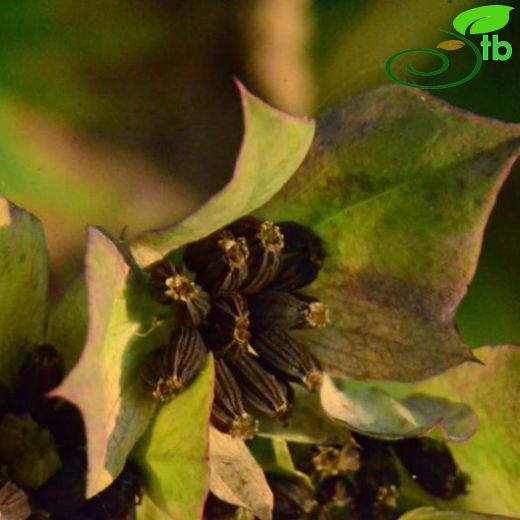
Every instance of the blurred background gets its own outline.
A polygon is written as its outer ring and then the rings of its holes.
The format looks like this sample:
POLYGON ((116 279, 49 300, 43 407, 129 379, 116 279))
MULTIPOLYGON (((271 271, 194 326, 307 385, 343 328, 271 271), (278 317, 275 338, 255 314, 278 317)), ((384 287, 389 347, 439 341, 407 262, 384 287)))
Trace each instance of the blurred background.
MULTIPOLYGON (((242 132, 240 108, 232 77, 239 77, 248 88, 274 106, 295 114, 314 116, 356 93, 390 81, 383 69, 388 56, 404 48, 436 46, 458 12, 490 2, 462 0, 96 0, 77 2, 71 0, 4 0, 0 14, 0 193, 39 216, 45 225, 51 253, 53 295, 57 297, 82 265, 85 224, 103 225, 116 236, 126 227, 129 237, 149 228, 170 224, 188 213, 225 183, 233 168, 242 132)), ((520 178, 515 170, 501 195, 488 228, 478 273, 459 312, 460 328, 471 344, 520 342, 520 178)), ((463 86, 434 92, 452 103, 483 115, 520 123, 520 13, 513 11, 510 24, 499 33, 513 45, 513 57, 507 62, 487 62, 478 76, 463 86)))

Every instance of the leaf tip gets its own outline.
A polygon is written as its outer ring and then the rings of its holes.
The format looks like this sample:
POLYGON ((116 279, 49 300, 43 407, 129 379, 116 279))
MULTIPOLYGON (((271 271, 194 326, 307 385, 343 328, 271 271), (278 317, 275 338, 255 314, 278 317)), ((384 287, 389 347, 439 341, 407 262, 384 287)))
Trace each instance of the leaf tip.
POLYGON ((257 104, 267 111, 272 113, 282 120, 291 121, 307 128, 309 142, 309 146, 314 134, 316 123, 315 118, 304 116, 296 116, 280 110, 269 104, 254 94, 245 86, 243 82, 234 76, 233 80, 236 86, 240 96, 243 112, 244 125, 247 125, 247 120, 250 113, 252 104, 257 104))
POLYGON ((439 427, 447 441, 455 443, 462 443, 467 441, 474 436, 478 429, 479 420, 477 414, 468 406, 468 411, 470 411, 469 420, 468 424, 461 432, 457 433, 452 433, 449 427, 444 419, 440 419, 437 425, 439 427))

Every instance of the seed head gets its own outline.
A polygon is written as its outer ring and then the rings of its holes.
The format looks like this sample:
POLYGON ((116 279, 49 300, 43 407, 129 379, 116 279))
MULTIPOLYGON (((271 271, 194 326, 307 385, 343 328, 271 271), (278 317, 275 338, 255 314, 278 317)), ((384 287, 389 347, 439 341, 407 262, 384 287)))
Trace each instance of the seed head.
MULTIPOLYGON (((293 394, 290 382, 296 382, 311 390, 318 390, 322 383, 322 370, 317 360, 288 334, 289 330, 325 327, 329 321, 328 308, 315 298, 292 292, 312 282, 316 278, 324 257, 321 241, 310 228, 289 222, 278 224, 249 216, 245 216, 204 238, 187 245, 184 252, 184 264, 194 275, 195 283, 166 261, 159 263, 151 273, 152 287, 163 287, 157 300, 172 305, 181 304, 186 306, 191 320, 183 323, 199 329, 205 346, 215 355, 216 379, 212 416, 212 423, 222 431, 244 439, 252 438, 257 422, 252 415, 285 418, 290 413, 293 394)), ((188 377, 172 369, 165 359, 172 358, 172 346, 166 346, 154 353, 142 373, 149 392, 159 401, 167 401, 184 388, 188 377)))
POLYGON ((322 380, 322 371, 317 361, 307 350, 304 346, 299 344, 290 336, 282 330, 278 329, 270 329, 255 334, 252 341, 253 349, 259 354, 259 362, 273 373, 284 379, 302 384, 310 390, 316 390, 321 386, 322 380))
POLYGON ((243 355, 248 351, 249 341, 251 336, 249 328, 250 324, 249 313, 246 300, 241 294, 234 292, 229 292, 213 298, 211 301, 211 310, 206 321, 201 328, 201 332, 208 348, 214 352, 217 358, 223 358, 228 359, 243 355))
POLYGON ((212 410, 212 420, 218 429, 235 437, 245 440, 251 439, 257 431, 257 421, 250 415, 245 410, 242 398, 242 394, 238 384, 230 369, 225 361, 217 359, 215 362, 215 393, 214 402, 212 410))
POLYGON ((273 223, 269 221, 264 221, 261 225, 257 235, 264 249, 272 253, 281 253, 284 247, 284 236, 281 231, 279 227, 273 223))
POLYGON ((312 460, 314 467, 319 474, 325 477, 343 475, 356 472, 360 467, 359 452, 353 445, 347 444, 341 447, 329 446, 318 446, 318 453, 314 456, 312 460))
POLYGON ((325 257, 325 252, 323 244, 319 237, 309 228, 292 222, 286 222, 277 224, 284 237, 284 243, 283 256, 279 272, 275 280, 273 280, 270 288, 287 291, 292 291, 300 289, 312 283, 316 278, 323 264, 325 257))
POLYGON ((180 272, 176 268, 171 262, 164 260, 151 267, 149 285, 152 296, 160 303, 166 305, 178 305, 185 311, 184 322, 188 325, 198 325, 206 316, 209 311, 209 296, 202 288, 180 272))
POLYGON ((259 330, 267 328, 279 328, 284 330, 324 327, 329 323, 329 315, 327 307, 316 299, 306 295, 290 293, 276 290, 266 290, 248 297, 248 304, 251 316, 252 327, 259 330))
POLYGON ((222 249, 224 257, 230 268, 230 269, 239 271, 245 268, 249 254, 247 243, 244 237, 240 237, 236 239, 228 232, 226 232, 224 238, 218 239, 218 246, 222 249))
POLYGON ((218 294, 223 292, 237 290, 248 275, 248 265, 249 251, 246 239, 228 229, 218 231, 203 239, 188 245, 184 257, 185 265, 196 274, 196 282, 204 287, 210 294, 218 294))
POLYGON ((247 354, 229 362, 234 375, 239 383, 244 403, 246 407, 252 411, 271 418, 277 417, 282 418, 286 417, 290 411, 290 398, 287 385, 278 380, 274 375, 265 370, 251 354, 247 354))
POLYGON ((151 353, 149 358, 142 371, 142 378, 146 388, 157 401, 166 402, 172 399, 193 380, 199 371, 206 355, 206 350, 202 338, 196 329, 189 327, 180 327, 173 335, 168 344, 151 353))
POLYGON ((308 325, 312 328, 320 328, 324 327, 330 323, 329 311, 327 306, 321 302, 317 301, 313 301, 315 302, 310 302, 304 312, 305 320, 308 325))

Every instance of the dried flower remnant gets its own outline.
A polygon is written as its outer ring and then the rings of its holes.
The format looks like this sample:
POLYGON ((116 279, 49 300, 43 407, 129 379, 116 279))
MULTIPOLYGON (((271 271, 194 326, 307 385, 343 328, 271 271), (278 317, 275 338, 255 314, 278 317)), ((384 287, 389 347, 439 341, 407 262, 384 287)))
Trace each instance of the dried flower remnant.
MULTIPOLYGON (((293 393, 290 384, 297 383, 311 391, 319 390, 323 379, 320 364, 301 343, 292 338, 291 330, 325 327, 330 321, 326 304, 300 291, 317 277, 325 256, 320 239, 310 229, 295 223, 275 223, 246 216, 196 242, 187 245, 183 258, 184 265, 175 266, 167 258, 150 268, 150 290, 157 302, 175 307, 184 303, 193 327, 197 327, 205 346, 216 358, 216 389, 212 415, 213 424, 222 431, 244 439, 250 438, 256 427, 256 416, 285 418, 290 413, 293 393), (191 284, 188 298, 178 296, 178 276, 182 276, 184 284, 191 284), (198 313, 188 310, 190 298, 198 313), (193 282, 189 278, 186 268, 193 274, 193 282)), ((163 348, 151 354, 143 372, 147 387, 158 401, 166 401, 190 381, 174 388, 164 382, 168 380, 163 348), (164 388, 156 387, 160 379, 164 388)))
POLYGON ((343 475, 356 472, 360 469, 360 455, 356 444, 346 444, 342 446, 333 446, 329 445, 319 446, 317 454, 313 457, 312 462, 317 473, 324 477, 343 475))
POLYGON ((26 520, 31 514, 31 508, 28 495, 14 483, 8 481, 0 486, 0 519, 5 520, 26 520))

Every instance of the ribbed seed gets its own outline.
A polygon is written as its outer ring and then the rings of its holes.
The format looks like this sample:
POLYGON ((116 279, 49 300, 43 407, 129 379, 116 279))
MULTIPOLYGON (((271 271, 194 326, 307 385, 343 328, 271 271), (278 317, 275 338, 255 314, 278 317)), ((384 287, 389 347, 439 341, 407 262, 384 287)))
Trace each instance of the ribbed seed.
POLYGON ((283 222, 277 224, 284 237, 284 245, 283 256, 278 274, 270 286, 272 288, 285 291, 294 291, 306 286, 313 282, 316 278, 323 264, 325 256, 325 252, 323 244, 321 240, 310 228, 291 222, 283 222))
POLYGON ((245 410, 240 389, 236 380, 232 374, 225 361, 216 359, 215 364, 215 395, 212 410, 212 421, 215 426, 222 431, 236 437, 246 440, 253 438, 257 428, 257 421, 250 415, 245 410))
POLYGON ((290 410, 288 387, 274 376, 261 367, 252 354, 247 354, 230 362, 231 369, 239 384, 245 406, 255 412, 272 418, 277 417, 282 418, 287 416, 290 410))
POLYGON ((243 355, 248 351, 250 337, 249 324, 250 326, 248 309, 246 299, 238 293, 229 292, 213 298, 211 301, 211 310, 206 321, 201 328, 201 332, 204 338, 206 344, 215 354, 217 358, 222 357, 228 359, 243 355))
POLYGON ((205 357, 206 351, 202 338, 196 329, 189 327, 180 327, 173 335, 169 344, 151 353, 150 358, 144 367, 142 373, 142 377, 145 385, 155 399, 165 402, 170 400, 191 382, 198 373, 205 357))
POLYGON ((280 270, 282 263, 282 253, 284 246, 284 237, 278 226, 269 221, 261 222, 255 235, 248 242, 250 251, 249 268, 249 274, 244 283, 242 284, 241 289, 245 294, 251 294, 257 292, 266 287, 276 278, 280 270))
POLYGON ((150 280, 149 285, 152 296, 160 303, 165 304, 177 304, 183 306, 186 312, 184 317, 184 322, 189 325, 198 325, 206 316, 210 310, 209 296, 201 287, 190 280, 178 271, 175 266, 168 261, 164 260, 153 267, 150 272, 150 280))
POLYGON ((40 405, 46 393, 60 384, 63 378, 64 372, 62 357, 52 345, 45 344, 37 347, 27 355, 18 372, 15 383, 15 393, 17 401, 26 409, 31 410, 40 405))
POLYGON ((329 321, 329 316, 327 307, 316 299, 305 295, 300 295, 274 290, 268 290, 248 297, 248 303, 251 319, 251 325, 253 329, 276 328, 287 329, 318 328, 326 326, 329 321))
POLYGON ((254 334, 252 341, 253 349, 258 353, 260 362, 272 372, 285 379, 296 382, 303 385, 311 391, 320 388, 322 381, 322 371, 316 359, 308 352, 306 348, 299 344, 285 332, 279 329, 269 329, 254 334))
POLYGON ((232 233, 229 229, 220 230, 201 240, 188 245, 186 249, 184 260, 187 267, 196 274, 196 281, 212 294, 217 294, 238 289, 248 274, 248 263, 249 251, 245 237, 232 233))

